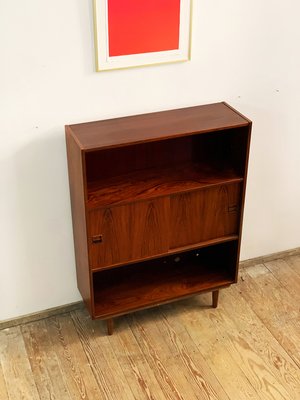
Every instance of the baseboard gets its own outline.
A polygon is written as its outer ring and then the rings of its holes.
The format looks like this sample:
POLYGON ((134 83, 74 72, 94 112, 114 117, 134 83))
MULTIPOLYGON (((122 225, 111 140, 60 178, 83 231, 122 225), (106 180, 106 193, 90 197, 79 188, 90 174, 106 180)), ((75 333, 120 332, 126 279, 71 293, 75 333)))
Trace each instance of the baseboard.
POLYGON ((40 311, 11 319, 0 321, 0 330, 16 326, 22 324, 33 322, 53 316, 70 312, 79 309, 83 307, 83 302, 81 301, 76 302, 40 311))
MULTIPOLYGON (((83 307, 84 305, 82 301, 79 301, 65 305, 56 307, 19 317, 8 320, 0 321, 0 330, 15 326, 32 322, 47 318, 53 316, 65 313, 79 309, 83 307)), ((240 262, 240 268, 246 268, 260 264, 287 257, 292 256, 300 255, 300 247, 298 248, 292 249, 271 254, 246 260, 240 262)))
POLYGON ((245 268, 264 263, 276 260, 277 259, 285 258, 291 256, 295 256, 300 255, 300 247, 297 248, 288 250, 287 250, 258 257, 246 260, 240 262, 239 267, 241 268, 245 268))

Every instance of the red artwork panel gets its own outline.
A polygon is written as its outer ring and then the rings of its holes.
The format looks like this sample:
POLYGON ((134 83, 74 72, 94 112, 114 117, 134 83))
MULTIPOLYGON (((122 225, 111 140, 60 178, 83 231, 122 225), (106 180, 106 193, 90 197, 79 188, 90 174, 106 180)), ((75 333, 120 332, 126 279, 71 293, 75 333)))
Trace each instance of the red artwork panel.
POLYGON ((109 56, 117 56, 173 50, 179 49, 180 2, 180 0, 108 0, 108 20, 109 56))

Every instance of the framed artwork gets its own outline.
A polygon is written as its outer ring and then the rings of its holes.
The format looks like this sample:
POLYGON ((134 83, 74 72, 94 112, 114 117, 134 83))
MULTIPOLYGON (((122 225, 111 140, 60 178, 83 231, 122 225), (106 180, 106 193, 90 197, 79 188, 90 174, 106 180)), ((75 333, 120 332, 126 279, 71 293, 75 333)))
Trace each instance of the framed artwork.
POLYGON ((94 0, 94 14, 96 61, 96 71, 125 68, 170 62, 187 61, 190 57, 191 6, 192 0, 94 0))

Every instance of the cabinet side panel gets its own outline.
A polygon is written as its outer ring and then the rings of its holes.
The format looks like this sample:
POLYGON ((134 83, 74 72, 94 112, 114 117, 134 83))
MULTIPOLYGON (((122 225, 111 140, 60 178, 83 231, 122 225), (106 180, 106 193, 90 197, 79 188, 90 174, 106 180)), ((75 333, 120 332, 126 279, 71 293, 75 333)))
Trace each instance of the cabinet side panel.
POLYGON ((242 235, 243 217, 244 213, 244 209, 246 190, 247 178, 248 170, 248 166, 250 150, 251 135, 252 127, 252 122, 250 121, 248 126, 247 135, 247 140, 244 141, 244 146, 246 147, 245 152, 246 154, 244 166, 244 177, 242 194, 241 203, 240 222, 239 231, 239 237, 237 253, 236 269, 236 273, 235 282, 237 282, 238 278, 239 262, 240 256, 240 252, 242 235))
POLYGON ((93 309, 91 299, 92 295, 91 290, 88 261, 87 238, 86 227, 84 182, 83 163, 81 151, 71 134, 68 127, 66 127, 66 141, 67 147, 68 167, 70 191, 72 213, 73 231, 75 251, 77 280, 78 287, 85 303, 91 314, 93 309))

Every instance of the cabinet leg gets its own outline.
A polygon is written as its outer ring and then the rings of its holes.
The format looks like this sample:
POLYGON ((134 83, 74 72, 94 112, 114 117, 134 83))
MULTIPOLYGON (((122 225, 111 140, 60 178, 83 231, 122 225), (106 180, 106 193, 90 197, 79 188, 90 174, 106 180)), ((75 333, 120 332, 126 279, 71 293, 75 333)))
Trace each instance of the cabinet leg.
POLYGON ((219 294, 219 290, 215 290, 217 291, 213 291, 212 294, 212 304, 213 308, 217 308, 218 304, 219 294))
POLYGON ((108 319, 107 322, 107 331, 108 335, 112 335, 113 333, 114 322, 113 319, 108 319))

